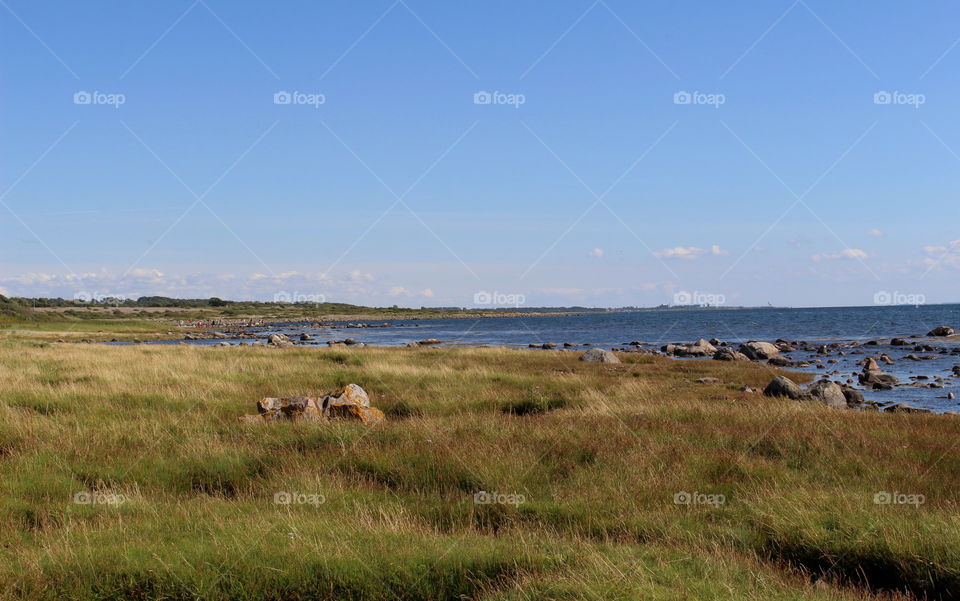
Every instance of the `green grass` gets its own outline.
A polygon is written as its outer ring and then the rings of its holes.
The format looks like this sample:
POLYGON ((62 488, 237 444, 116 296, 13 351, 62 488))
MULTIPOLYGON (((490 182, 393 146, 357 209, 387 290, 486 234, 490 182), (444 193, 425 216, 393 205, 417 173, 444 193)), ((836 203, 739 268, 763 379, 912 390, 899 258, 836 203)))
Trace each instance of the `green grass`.
POLYGON ((581 363, 574 352, 488 349, 393 349, 125 347, 3 342, 0 350, 0 599, 471 599, 489 601, 544 599, 872 599, 913 596, 950 599, 960 596, 960 522, 958 506, 960 420, 949 416, 845 412, 737 391, 742 384, 762 388, 774 373, 762 366, 623 355, 619 365, 581 363), (322 393, 350 381, 362 385, 389 420, 374 429, 352 424, 240 424, 236 416, 252 412, 259 397, 322 393), (925 495, 920 506, 873 503, 880 491, 925 495), (676 504, 675 495, 686 493, 724 501, 713 504, 676 504), (481 490, 511 503, 474 503, 481 490), (275 503, 285 493, 313 501, 300 504, 275 503), (695 384, 703 376, 718 377, 721 384, 695 384), (104 502, 76 503, 78 493, 104 502))

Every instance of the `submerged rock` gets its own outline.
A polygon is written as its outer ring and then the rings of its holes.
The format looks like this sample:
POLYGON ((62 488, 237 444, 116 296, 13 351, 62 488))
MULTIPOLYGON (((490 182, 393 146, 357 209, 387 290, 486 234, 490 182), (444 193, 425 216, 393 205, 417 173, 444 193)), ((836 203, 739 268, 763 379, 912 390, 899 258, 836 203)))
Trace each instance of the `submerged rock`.
POLYGON ((945 326, 939 326, 927 333, 927 336, 935 336, 940 337, 951 336, 955 334, 955 330, 951 327, 945 326))

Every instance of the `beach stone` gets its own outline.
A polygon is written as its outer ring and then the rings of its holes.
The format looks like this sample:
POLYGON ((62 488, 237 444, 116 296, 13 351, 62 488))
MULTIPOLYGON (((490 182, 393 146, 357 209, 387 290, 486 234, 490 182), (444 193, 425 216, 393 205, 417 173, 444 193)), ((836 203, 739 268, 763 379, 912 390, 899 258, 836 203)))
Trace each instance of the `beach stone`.
POLYGON ((951 327, 945 326, 939 326, 927 333, 927 336, 936 336, 938 337, 951 336, 955 334, 955 330, 951 327))
POLYGON ((902 338, 894 338, 890 341, 890 345, 895 346, 906 346, 910 343, 902 338))
MULTIPOLYGON (((791 361, 785 357, 777 355, 770 358, 767 362, 768 364, 779 367, 786 367, 790 365, 791 361)), ((825 366, 817 365, 818 368, 822 368, 825 366)))
POLYGON ((555 349, 557 346, 557 344, 552 342, 547 342, 549 343, 542 343, 541 348, 546 350, 555 349))
POLYGON ((776 346, 768 342, 754 341, 750 341, 741 345, 738 350, 752 360, 768 360, 773 357, 779 355, 780 351, 776 346))
POLYGON ((804 396, 803 392, 799 385, 784 376, 778 376, 767 385, 763 392, 765 396, 776 397, 784 397, 796 400, 802 399, 804 396))
POLYGON ((441 342, 439 339, 432 338, 428 339, 420 340, 419 343, 421 345, 427 345, 438 344, 441 342))
POLYGON ((286 347, 293 346, 293 344, 287 336, 282 334, 272 334, 267 337, 267 343, 272 346, 281 347, 286 347))
POLYGON ((718 384, 722 381, 720 379, 713 377, 703 377, 695 380, 696 383, 701 384, 718 384))
POLYGON ((831 408, 844 409, 848 407, 847 399, 841 386, 833 382, 825 380, 819 380, 810 386, 807 391, 814 399, 831 408))
POLYGON ((750 361, 750 358, 744 354, 729 347, 725 347, 716 351, 713 356, 713 360, 722 361, 750 361))
POLYGON ((597 348, 588 350, 579 357, 580 361, 590 362, 611 363, 620 363, 619 359, 613 352, 597 348))

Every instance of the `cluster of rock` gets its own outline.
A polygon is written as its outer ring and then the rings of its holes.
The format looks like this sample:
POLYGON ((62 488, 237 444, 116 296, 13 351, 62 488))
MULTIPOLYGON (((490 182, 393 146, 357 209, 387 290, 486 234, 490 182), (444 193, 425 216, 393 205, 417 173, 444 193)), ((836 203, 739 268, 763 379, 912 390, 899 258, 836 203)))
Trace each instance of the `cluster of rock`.
POLYGON ((846 385, 823 379, 816 381, 805 390, 785 376, 776 376, 763 391, 764 395, 772 397, 785 397, 793 400, 816 401, 832 408, 844 409, 851 408, 859 408, 865 403, 862 394, 855 389, 846 385))
POLYGON ((385 420, 383 412, 371 406, 367 393, 357 384, 349 384, 341 388, 320 397, 297 396, 293 397, 266 397, 257 402, 258 414, 239 417, 242 422, 261 423, 284 421, 297 421, 324 422, 334 420, 353 421, 368 425, 379 423, 385 420))

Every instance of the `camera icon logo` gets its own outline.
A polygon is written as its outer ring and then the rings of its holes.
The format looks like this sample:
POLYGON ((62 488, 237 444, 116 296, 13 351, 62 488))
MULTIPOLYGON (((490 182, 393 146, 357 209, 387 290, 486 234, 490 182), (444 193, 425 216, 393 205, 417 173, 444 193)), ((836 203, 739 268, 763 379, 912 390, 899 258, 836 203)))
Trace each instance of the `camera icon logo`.
POLYGON ((673 99, 674 104, 681 105, 686 105, 691 104, 692 100, 692 96, 689 92, 683 91, 679 91, 674 94, 673 99))
POLYGON ((886 291, 879 291, 874 294, 873 300, 875 305, 887 305, 891 304, 892 300, 891 294, 886 291))
POLYGON ((487 305, 491 304, 492 300, 492 294, 486 291, 481 291, 474 294, 473 300, 474 304, 479 305, 487 305))
POLYGON ((283 491, 279 491, 274 494, 274 504, 286 505, 290 505, 292 503, 293 497, 290 492, 283 491))
POLYGON ((85 91, 79 91, 73 94, 73 100, 74 104, 81 105, 86 105, 91 104, 92 100, 92 96, 89 92, 85 91))
POLYGON ((489 92, 483 91, 479 91, 474 94, 474 104, 479 105, 484 105, 491 104, 492 100, 492 96, 489 92))
POLYGON ((691 504, 692 500, 692 496, 690 493, 683 491, 674 494, 673 499, 674 503, 678 505, 687 505, 691 504))
POLYGON ((674 305, 688 305, 692 303, 692 294, 686 291, 682 291, 674 294, 674 305))
POLYGON ((285 291, 279 291, 274 296, 274 302, 281 303, 292 303, 292 295, 285 291))
POLYGON ((873 98, 874 104, 880 105, 884 105, 891 104, 892 100, 892 94, 886 91, 879 91, 874 94, 873 98))
POLYGON ((274 104, 281 105, 291 104, 292 100, 292 96, 289 92, 285 91, 279 91, 273 94, 273 100, 274 104))

